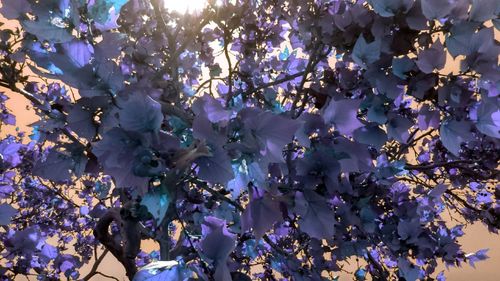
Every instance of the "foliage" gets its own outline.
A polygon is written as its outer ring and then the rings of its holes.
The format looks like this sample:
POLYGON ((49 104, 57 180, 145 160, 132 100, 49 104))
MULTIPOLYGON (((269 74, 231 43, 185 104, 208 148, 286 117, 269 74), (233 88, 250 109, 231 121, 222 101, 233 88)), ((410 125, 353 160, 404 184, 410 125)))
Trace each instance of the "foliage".
MULTIPOLYGON (((39 280, 58 280, 62 274, 71 279, 87 280, 100 273, 97 267, 108 252, 124 265, 129 279, 140 280, 276 280, 332 280, 352 257, 367 261, 352 274, 355 280, 399 278, 403 280, 444 280, 444 274, 434 272, 439 261, 453 267, 486 259, 486 250, 465 254, 458 241, 464 225, 481 220, 495 234, 500 226, 500 193, 498 163, 500 158, 499 45, 493 34, 499 28, 500 2, 495 0, 377 0, 371 1, 323 0, 238 0, 208 1, 206 9, 191 15, 168 11, 159 0, 4 0, 0 11, 5 18, 19 21, 21 29, 0 29, 0 86, 28 98, 39 117, 28 142, 25 133, 3 138, 0 143, 0 198, 1 280, 9 280, 18 275, 36 274, 39 280), (140 250, 143 239, 155 239, 160 250, 149 254, 140 250), (443 72, 452 58, 461 64, 455 72, 443 72), (93 261, 92 271, 83 277, 80 267, 93 261), (446 220, 446 208, 459 220, 446 220), (139 274, 136 269, 150 263, 139 274)), ((0 95, 1 126, 15 125, 15 116, 5 108, 6 95, 0 95)))

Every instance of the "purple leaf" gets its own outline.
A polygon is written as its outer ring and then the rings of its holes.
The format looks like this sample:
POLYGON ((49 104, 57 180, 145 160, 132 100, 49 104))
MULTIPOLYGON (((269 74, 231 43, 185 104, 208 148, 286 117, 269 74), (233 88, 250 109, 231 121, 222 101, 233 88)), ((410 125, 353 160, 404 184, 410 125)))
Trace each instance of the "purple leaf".
POLYGON ((11 237, 7 240, 5 244, 7 248, 9 248, 13 251, 21 251, 25 253, 25 254, 29 254, 34 252, 40 250, 43 244, 43 239, 39 230, 37 227, 29 227, 17 232, 11 237))
POLYGON ((386 132, 384 130, 380 129, 378 125, 371 123, 371 125, 361 127, 355 130, 353 134, 354 139, 363 144, 369 145, 379 150, 388 140, 386 132))
POLYGON ((272 114, 271 112, 265 111, 258 113, 254 111, 249 111, 245 113, 252 114, 248 119, 247 128, 249 135, 254 136, 260 146, 260 154, 265 157, 266 157, 269 162, 284 162, 282 152, 285 145, 291 142, 295 133, 301 125, 299 121, 290 119, 283 116, 272 114))
POLYGON ((481 101, 477 107, 471 109, 470 115, 472 120, 473 120, 477 129, 484 134, 499 139, 500 137, 500 103, 498 98, 494 97, 495 98, 485 98, 481 101))
POLYGON ((453 154, 457 156, 459 155, 460 149, 462 143, 467 142, 473 140, 473 136, 471 133, 471 123, 467 121, 445 120, 440 127, 440 138, 444 146, 453 154))
POLYGON ((414 5, 414 0, 369 0, 368 2, 373 8, 376 13, 383 17, 391 17, 397 14, 401 13, 405 13, 409 11, 409 9, 414 5))
POLYGON ((421 8, 421 0, 416 0, 413 6, 407 14, 406 19, 406 21, 409 27, 414 30, 423 30, 428 29, 428 24, 427 26, 428 21, 426 17, 424 15, 421 8))
POLYGON ((438 128, 439 127, 440 115, 438 110, 432 110, 429 105, 425 104, 426 105, 423 105, 419 112, 418 119, 418 126, 420 130, 424 131, 426 130, 430 127, 434 128, 438 128))
POLYGON ((438 70, 442 69, 445 65, 446 61, 446 53, 442 44, 439 38, 430 48, 422 51, 418 54, 418 59, 416 62, 417 66, 425 73, 430 73, 434 71, 434 70, 438 70))
POLYGON ((25 14, 31 11, 31 6, 29 2, 25 0, 2 0, 2 6, 0 9, 0 13, 7 19, 16 19, 25 14))
POLYGON ((482 249, 474 253, 466 254, 465 256, 469 263, 473 268, 475 268, 475 264, 476 262, 485 260, 489 258, 486 254, 487 253, 489 249, 482 249))
POLYGON ((393 74, 402 79, 406 79, 407 77, 406 73, 410 71, 414 68, 415 64, 413 60, 412 60, 406 56, 402 58, 393 58, 392 65, 392 70, 393 74))
POLYGON ((216 146, 211 152, 212 156, 203 156, 198 158, 195 162, 199 167, 198 176, 202 179, 215 184, 215 183, 226 184, 230 180, 234 178, 233 170, 231 164, 231 160, 226 152, 221 146, 216 146))
POLYGON ((0 141, 0 164, 6 163, 10 167, 14 167, 20 164, 22 159, 20 155, 19 154, 19 150, 21 149, 22 145, 18 143, 13 142, 8 139, 7 139, 0 141))
POLYGON ((358 39, 353 49, 352 55, 353 61, 364 68, 367 68, 371 64, 378 60, 380 58, 381 48, 381 40, 376 40, 368 44, 362 34, 358 39))
POLYGON ((351 136, 354 131, 364 125, 358 120, 357 115, 358 110, 362 100, 340 100, 338 101, 332 100, 324 112, 324 116, 325 122, 333 123, 335 125, 335 129, 339 131, 342 135, 343 134, 351 136))
POLYGON ((304 192, 297 192, 295 195, 295 212, 300 215, 299 224, 300 229, 312 237, 319 239, 328 239, 332 238, 335 232, 335 221, 333 212, 326 202, 326 198, 323 197, 312 191, 305 190, 304 192))
POLYGON ((85 42, 80 40, 75 39, 71 41, 63 44, 62 45, 65 53, 72 61, 77 67, 82 67, 88 64, 94 52, 93 47, 89 44, 85 42))
POLYGON ((129 97, 129 100, 124 103, 119 113, 119 118, 121 126, 126 130, 144 133, 145 132, 159 132, 163 119, 163 115, 161 109, 161 105, 149 96, 136 93, 129 97))
POLYGON ((427 19, 431 20, 444 18, 445 17, 449 15, 449 14, 452 10, 454 6, 455 5, 451 4, 457 0, 421 0, 421 5, 423 14, 425 15, 427 19))
POLYGON ((216 265, 215 280, 230 281, 231 277, 226 262, 229 255, 235 247, 236 235, 229 232, 225 221, 214 217, 206 217, 202 225, 202 237, 201 246, 203 254, 214 262, 216 265))
POLYGON ((41 252, 42 256, 50 260, 50 259, 54 259, 58 256, 58 252, 57 248, 51 245, 46 243, 42 248, 41 252))
POLYGON ((68 113, 67 121, 69 127, 74 131, 81 137, 91 140, 93 139, 97 132, 97 128, 94 124, 93 119, 94 115, 92 111, 87 110, 80 106, 76 105, 68 113))
POLYGON ((417 281, 420 277, 420 271, 419 267, 416 266, 411 263, 407 260, 403 258, 399 258, 398 261, 398 267, 399 275, 405 279, 403 280, 410 281, 417 281))
POLYGON ((56 181, 62 181, 71 179, 71 171, 74 167, 75 163, 71 157, 58 151, 54 149, 51 149, 46 157, 45 161, 39 161, 34 165, 33 170, 33 174, 49 180, 56 181))
POLYGON ((396 116, 396 117, 390 120, 387 127, 388 135, 388 137, 393 139, 401 143, 405 143, 408 141, 409 135, 409 131, 408 131, 413 125, 412 121, 411 121, 406 118, 400 116, 396 116))
POLYGON ((209 95, 205 95, 201 98, 196 100, 196 101, 193 105, 193 110, 196 115, 203 115, 207 117, 209 121, 213 123, 217 123, 223 121, 228 121, 231 115, 231 111, 226 110, 220 102, 209 95))
POLYGON ((338 138, 335 143, 332 147, 334 148, 337 153, 342 154, 347 156, 339 158, 341 166, 341 171, 347 173, 352 172, 369 171, 373 165, 371 156, 368 150, 368 146, 361 144, 357 142, 351 141, 345 138, 338 138))
POLYGON ((428 196, 435 198, 439 198, 445 193, 448 188, 448 186, 443 184, 442 184, 435 186, 430 192, 429 190, 428 196))
POLYGON ((496 0, 472 0, 472 6, 469 19, 472 21, 480 22, 484 22, 498 17, 500 13, 500 1, 496 0))
POLYGON ((0 204, 0 225, 5 226, 9 225, 11 223, 11 219, 17 212, 17 210, 10 205, 6 203, 2 204, 0 204))
POLYGON ((242 214, 241 220, 242 226, 242 231, 253 229, 256 239, 260 239, 275 223, 282 220, 279 201, 272 196, 272 195, 257 187, 254 187, 250 189, 251 198, 249 203, 242 214))

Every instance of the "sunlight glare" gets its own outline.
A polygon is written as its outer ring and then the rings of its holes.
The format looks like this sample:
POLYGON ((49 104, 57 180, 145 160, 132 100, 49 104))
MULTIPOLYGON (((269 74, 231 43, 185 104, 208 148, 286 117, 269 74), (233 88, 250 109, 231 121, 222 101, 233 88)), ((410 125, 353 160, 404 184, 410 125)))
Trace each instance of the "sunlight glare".
POLYGON ((163 0, 164 4, 164 6, 167 10, 174 11, 181 13, 181 14, 192 13, 203 10, 207 3, 207 0, 163 0))

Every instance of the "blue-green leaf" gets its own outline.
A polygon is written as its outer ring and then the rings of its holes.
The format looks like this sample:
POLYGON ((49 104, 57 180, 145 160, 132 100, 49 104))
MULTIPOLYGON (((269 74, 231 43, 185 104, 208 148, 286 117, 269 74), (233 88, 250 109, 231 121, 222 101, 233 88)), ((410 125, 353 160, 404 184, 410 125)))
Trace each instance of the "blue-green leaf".
POLYGON ((166 213, 171 202, 171 197, 165 192, 159 190, 149 191, 151 192, 146 193, 142 199, 141 204, 147 207, 148 211, 151 213, 158 223, 161 223, 166 214, 166 213))

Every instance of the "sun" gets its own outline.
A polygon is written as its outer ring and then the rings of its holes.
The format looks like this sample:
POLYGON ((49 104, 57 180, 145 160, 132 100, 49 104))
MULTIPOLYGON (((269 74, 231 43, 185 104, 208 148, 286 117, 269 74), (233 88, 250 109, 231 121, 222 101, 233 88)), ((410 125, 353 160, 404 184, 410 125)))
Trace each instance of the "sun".
POLYGON ((163 0, 164 6, 167 10, 174 11, 176 11, 183 14, 188 13, 195 13, 195 12, 203 10, 207 3, 207 0, 163 0))

